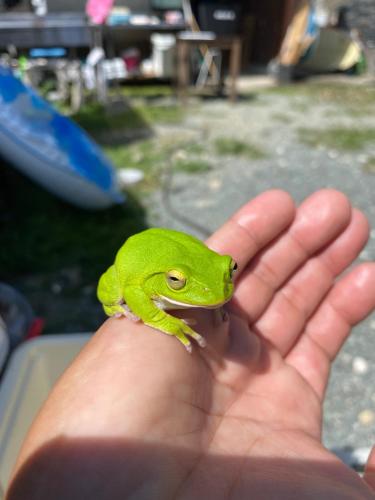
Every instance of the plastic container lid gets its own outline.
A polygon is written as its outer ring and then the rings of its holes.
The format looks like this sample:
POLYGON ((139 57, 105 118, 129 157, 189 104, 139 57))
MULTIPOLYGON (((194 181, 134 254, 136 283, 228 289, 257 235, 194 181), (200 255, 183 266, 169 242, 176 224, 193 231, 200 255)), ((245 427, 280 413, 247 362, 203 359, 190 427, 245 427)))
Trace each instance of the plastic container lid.
POLYGON ((62 334, 60 335, 46 335, 26 342, 17 347, 11 356, 0 385, 0 499, 2 499, 2 494, 7 488, 10 476, 23 441, 32 422, 56 381, 62 373, 90 338, 91 334, 62 334))

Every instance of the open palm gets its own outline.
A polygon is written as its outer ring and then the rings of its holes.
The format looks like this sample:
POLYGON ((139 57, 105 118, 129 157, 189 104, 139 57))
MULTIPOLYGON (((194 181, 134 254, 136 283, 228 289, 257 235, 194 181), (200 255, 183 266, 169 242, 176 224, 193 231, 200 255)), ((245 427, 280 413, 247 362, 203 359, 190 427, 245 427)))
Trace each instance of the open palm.
MULTIPOLYGON (((196 328, 209 342, 205 349, 196 348, 189 356, 177 340, 125 319, 107 321, 60 380, 34 424, 21 452, 9 498, 93 498, 198 498, 233 499, 374 498, 371 488, 322 446, 320 441, 323 400, 331 363, 354 325, 363 319, 375 306, 375 265, 362 264, 341 278, 336 279, 352 263, 367 241, 368 225, 363 215, 339 192, 325 190, 314 194, 296 210, 289 196, 281 191, 267 192, 246 205, 209 239, 208 245, 221 253, 228 253, 239 263, 235 295, 223 318, 211 311, 195 312, 196 328), (45 479, 37 481, 35 471, 42 472, 45 479)), ((367 479, 371 485, 372 475, 370 466, 367 479)))

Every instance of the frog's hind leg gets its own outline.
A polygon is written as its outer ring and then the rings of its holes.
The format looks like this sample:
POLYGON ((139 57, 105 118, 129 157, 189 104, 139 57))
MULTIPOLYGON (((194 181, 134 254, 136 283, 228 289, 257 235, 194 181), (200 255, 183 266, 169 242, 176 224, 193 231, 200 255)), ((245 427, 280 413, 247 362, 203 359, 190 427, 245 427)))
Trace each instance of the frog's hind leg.
POLYGON ((140 321, 140 318, 131 312, 129 308, 126 304, 127 303, 123 303, 121 304, 117 304, 110 306, 104 305, 103 303, 103 308, 105 312, 108 316, 113 316, 117 318, 124 316, 131 320, 132 321, 136 322, 140 321))
POLYGON ((140 320, 140 318, 131 311, 128 305, 124 302, 122 305, 123 310, 124 312, 123 314, 129 319, 135 322, 141 321, 140 320))
POLYGON ((103 303, 103 308, 106 315, 111 317, 113 316, 118 318, 124 315, 125 314, 121 306, 122 305, 116 305, 108 306, 104 304, 103 303))
POLYGON ((115 267, 112 264, 108 269, 101 277, 99 281, 98 292, 98 298, 102 303, 105 313, 109 316, 120 317, 125 316, 133 321, 139 321, 139 319, 136 315, 132 313, 130 309, 125 302, 115 267))

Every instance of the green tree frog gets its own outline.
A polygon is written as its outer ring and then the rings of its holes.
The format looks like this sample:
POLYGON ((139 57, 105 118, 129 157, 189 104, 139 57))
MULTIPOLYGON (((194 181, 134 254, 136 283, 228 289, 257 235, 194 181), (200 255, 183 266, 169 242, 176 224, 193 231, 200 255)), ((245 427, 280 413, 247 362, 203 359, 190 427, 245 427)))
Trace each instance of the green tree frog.
POLYGON ((148 325, 167 334, 176 336, 190 353, 192 349, 189 337, 195 339, 201 347, 205 346, 205 339, 196 332, 183 320, 166 313, 170 309, 199 308, 218 308, 229 300, 233 293, 233 274, 238 266, 230 256, 217 254, 193 236, 174 230, 159 228, 152 228, 134 235, 127 239, 116 255, 115 261, 101 277, 98 284, 97 295, 107 315, 119 317, 124 315, 134 320, 142 320, 144 324, 148 325))

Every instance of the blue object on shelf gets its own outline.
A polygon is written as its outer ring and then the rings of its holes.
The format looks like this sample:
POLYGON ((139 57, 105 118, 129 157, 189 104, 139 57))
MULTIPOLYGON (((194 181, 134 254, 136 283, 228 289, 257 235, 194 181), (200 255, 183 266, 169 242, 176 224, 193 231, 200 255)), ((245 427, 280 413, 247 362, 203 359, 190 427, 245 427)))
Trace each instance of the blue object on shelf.
POLYGON ((30 49, 29 53, 29 57, 34 58, 53 58, 66 57, 67 53, 67 49, 60 47, 55 47, 53 48, 36 48, 30 49))
POLYGON ((31 88, 23 84, 8 67, 0 66, 0 153, 15 167, 52 193, 73 204, 87 209, 101 209, 124 201, 124 195, 118 190, 116 175, 113 166, 97 144, 73 121, 57 112, 54 107, 44 100, 31 88))

